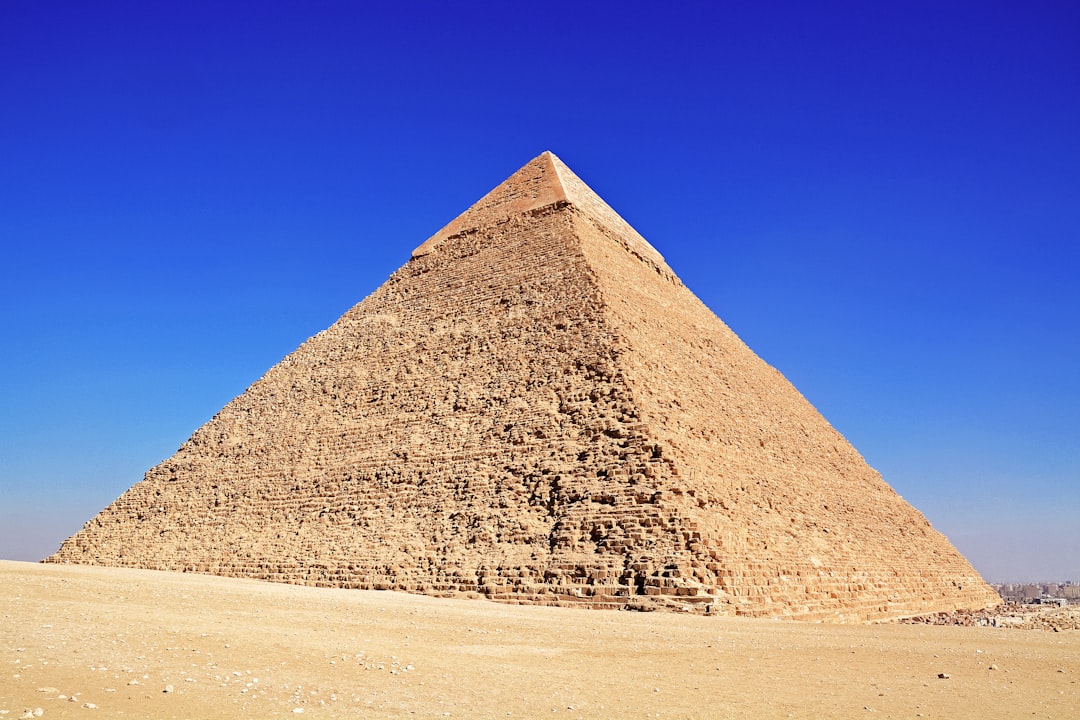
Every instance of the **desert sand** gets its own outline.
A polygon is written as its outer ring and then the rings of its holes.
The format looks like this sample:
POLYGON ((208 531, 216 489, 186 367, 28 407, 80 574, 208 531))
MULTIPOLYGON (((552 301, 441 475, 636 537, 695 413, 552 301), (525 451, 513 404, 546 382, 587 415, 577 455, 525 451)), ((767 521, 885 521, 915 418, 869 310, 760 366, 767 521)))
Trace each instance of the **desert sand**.
POLYGON ((192 718, 519 717, 804 718, 872 716, 886 718, 1074 718, 1080 708, 1080 632, 888 624, 834 625, 760 619, 503 605, 485 600, 444 599, 389 592, 314 588, 190 574, 0 561, 0 713, 13 719, 40 708, 44 718, 192 718))

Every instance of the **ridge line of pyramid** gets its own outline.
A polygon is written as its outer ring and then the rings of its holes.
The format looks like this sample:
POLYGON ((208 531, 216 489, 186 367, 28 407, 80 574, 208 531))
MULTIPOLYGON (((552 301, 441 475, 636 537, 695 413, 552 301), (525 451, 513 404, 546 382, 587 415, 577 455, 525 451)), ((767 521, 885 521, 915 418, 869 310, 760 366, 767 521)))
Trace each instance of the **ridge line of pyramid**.
POLYGON ((569 198, 563 178, 559 168, 561 166, 566 167, 564 163, 552 151, 546 150, 539 156, 547 161, 554 175, 556 184, 562 192, 564 197, 569 203, 569 198))
POLYGON ((535 159, 546 163, 552 179, 551 188, 556 198, 556 202, 570 202, 570 197, 559 169, 560 164, 566 167, 553 152, 546 150, 535 159))
POLYGON ((553 153, 548 151, 552 165, 565 194, 567 202, 582 213, 619 236, 625 249, 657 267, 666 269, 669 274, 675 275, 666 265, 664 257, 632 226, 570 168, 553 153))

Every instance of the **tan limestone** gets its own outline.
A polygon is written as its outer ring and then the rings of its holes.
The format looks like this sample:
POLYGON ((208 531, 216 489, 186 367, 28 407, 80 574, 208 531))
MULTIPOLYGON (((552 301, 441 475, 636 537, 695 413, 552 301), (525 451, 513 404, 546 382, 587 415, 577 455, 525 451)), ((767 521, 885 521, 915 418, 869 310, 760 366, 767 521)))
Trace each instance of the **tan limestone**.
POLYGON ((833 621, 874 620, 994 605, 1000 600, 949 542, 895 492, 780 374, 760 359, 679 281, 661 255, 552 154, 544 152, 414 251, 410 261, 329 328, 307 341, 201 427, 182 447, 69 539, 49 561, 169 569, 322 586, 398 590, 439 595, 474 592, 498 601, 599 607, 662 608, 833 621))

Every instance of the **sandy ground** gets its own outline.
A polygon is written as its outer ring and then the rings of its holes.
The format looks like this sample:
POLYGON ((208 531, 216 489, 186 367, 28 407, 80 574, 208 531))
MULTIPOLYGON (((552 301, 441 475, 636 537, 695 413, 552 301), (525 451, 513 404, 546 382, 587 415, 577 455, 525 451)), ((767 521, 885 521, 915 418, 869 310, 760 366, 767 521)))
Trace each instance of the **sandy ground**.
POLYGON ((44 718, 379 718, 383 717, 714 718, 856 717, 911 718, 1080 718, 1080 632, 903 625, 836 626, 763 620, 507 606, 480 600, 448 600, 389 593, 318 589, 160 572, 0 562, 0 717, 18 718, 38 708, 44 718))

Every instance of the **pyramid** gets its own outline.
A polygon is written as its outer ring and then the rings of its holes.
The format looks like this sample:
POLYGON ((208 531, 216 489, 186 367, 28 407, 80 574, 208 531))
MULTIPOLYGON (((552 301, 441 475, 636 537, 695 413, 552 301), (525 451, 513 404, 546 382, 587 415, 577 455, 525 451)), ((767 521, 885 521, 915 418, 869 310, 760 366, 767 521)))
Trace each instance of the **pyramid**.
POLYGON ((1001 601, 959 552, 891 488, 784 377, 757 356, 679 281, 662 256, 553 154, 544 152, 421 245, 381 287, 272 368, 69 540, 47 561, 184 571, 331 587, 395 590, 444 596, 477 594, 497 601, 604 608, 661 609, 850 622, 992 606, 1001 601))

